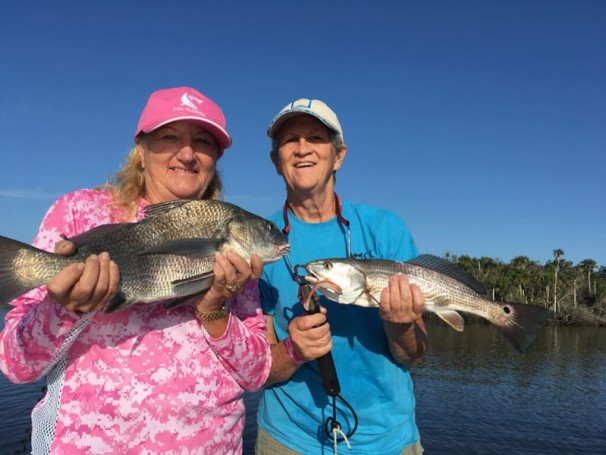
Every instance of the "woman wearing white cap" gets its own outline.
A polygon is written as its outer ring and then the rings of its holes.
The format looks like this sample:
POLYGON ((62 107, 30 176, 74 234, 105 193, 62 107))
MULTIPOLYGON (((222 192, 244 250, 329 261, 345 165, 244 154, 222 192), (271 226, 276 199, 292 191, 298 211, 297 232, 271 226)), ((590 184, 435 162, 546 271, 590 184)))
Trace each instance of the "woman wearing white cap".
MULTIPOLYGON (((84 264, 68 266, 51 280, 46 287, 38 288, 11 302, 15 308, 7 314, 5 327, 0 336, 0 368, 13 383, 33 382, 47 374, 48 392, 32 413, 32 453, 159 454, 232 454, 241 452, 244 421, 243 390, 257 390, 266 380, 271 362, 256 280, 263 270, 260 260, 254 256, 250 266, 240 255, 215 255, 214 280, 208 291, 169 312, 163 304, 135 304, 110 315, 99 311, 116 291, 120 272, 106 253, 89 257, 84 264)), ((139 221, 148 205, 181 199, 219 198, 222 184, 216 171, 217 161, 231 144, 222 110, 211 100, 189 86, 154 91, 140 117, 133 148, 123 169, 116 174, 114 185, 79 190, 62 196, 49 208, 33 245, 51 251, 63 236, 72 237, 102 224, 139 221)))
POLYGON ((258 410, 257 455, 325 454, 333 452, 335 438, 351 445, 350 454, 419 454, 423 451, 415 419, 415 401, 409 367, 423 355, 426 349, 427 337, 421 317, 425 307, 424 296, 418 287, 410 285, 406 276, 391 276, 388 288, 383 291, 379 308, 363 308, 351 305, 340 305, 321 298, 322 313, 304 315, 298 294, 297 271, 292 269, 292 264, 304 264, 314 259, 338 257, 378 258, 392 260, 407 260, 419 254, 405 223, 391 211, 339 200, 335 192, 335 172, 341 168, 347 151, 341 126, 335 113, 321 100, 300 99, 285 106, 269 124, 268 135, 272 140, 271 159, 287 187, 285 206, 270 217, 289 236, 290 259, 265 266, 260 282, 262 306, 268 317, 268 337, 272 346, 273 365, 258 410), (331 400, 339 389, 325 389, 316 360, 331 351, 340 386, 340 397, 350 405, 331 400))

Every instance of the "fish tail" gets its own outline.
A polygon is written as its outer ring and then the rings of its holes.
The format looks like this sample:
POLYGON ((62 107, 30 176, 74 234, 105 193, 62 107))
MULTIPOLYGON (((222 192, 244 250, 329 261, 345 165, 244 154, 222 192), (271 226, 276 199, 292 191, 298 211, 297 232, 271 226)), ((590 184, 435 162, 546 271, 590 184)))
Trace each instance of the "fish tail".
POLYGON ((51 257, 51 254, 27 244, 7 237, 0 236, 0 304, 5 304, 34 288, 38 287, 45 283, 57 270, 45 259, 51 257))
POLYGON ((527 304, 509 304, 503 304, 503 310, 511 312, 511 316, 506 325, 499 326, 501 331, 519 353, 526 354, 535 341, 541 326, 553 313, 549 310, 539 306, 527 304))

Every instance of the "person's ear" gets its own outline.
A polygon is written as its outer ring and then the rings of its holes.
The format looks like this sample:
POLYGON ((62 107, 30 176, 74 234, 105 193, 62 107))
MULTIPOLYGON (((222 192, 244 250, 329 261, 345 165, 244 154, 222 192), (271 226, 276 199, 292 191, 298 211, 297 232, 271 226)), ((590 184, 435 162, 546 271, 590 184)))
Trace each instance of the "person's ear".
POLYGON ((337 152, 335 165, 333 170, 335 171, 341 168, 342 165, 347 152, 347 148, 348 147, 344 146, 343 147, 339 152, 337 152))
POLYGON ((282 176, 282 172, 281 170, 279 157, 277 153, 276 154, 273 150, 271 151, 270 152, 270 156, 272 163, 273 163, 277 173, 280 176, 282 176))

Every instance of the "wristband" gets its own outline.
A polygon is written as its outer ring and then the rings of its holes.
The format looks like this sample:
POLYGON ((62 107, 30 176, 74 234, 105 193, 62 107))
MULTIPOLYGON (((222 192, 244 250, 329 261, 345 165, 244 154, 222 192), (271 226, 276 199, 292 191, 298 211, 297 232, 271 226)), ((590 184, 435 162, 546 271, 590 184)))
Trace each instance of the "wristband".
POLYGON ((296 365, 300 365, 306 362, 300 358, 296 353, 290 337, 287 337, 283 342, 286 352, 290 360, 296 365))

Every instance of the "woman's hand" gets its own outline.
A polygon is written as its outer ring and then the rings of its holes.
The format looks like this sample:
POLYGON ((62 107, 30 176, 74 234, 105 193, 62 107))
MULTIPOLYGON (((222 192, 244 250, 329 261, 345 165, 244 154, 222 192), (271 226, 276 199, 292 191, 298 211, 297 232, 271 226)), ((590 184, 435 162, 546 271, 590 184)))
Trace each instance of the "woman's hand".
MULTIPOLYGON (((78 313, 86 313, 97 310, 101 310, 117 292, 120 278, 118 266, 112 261, 107 252, 103 252, 99 255, 90 255, 84 263, 71 264, 54 276, 47 284, 48 294, 53 301, 70 311, 78 313)), ((55 244, 55 253, 65 256, 71 256, 76 250, 74 243, 66 239, 55 244)))
POLYGON ((330 329, 326 315, 327 311, 324 307, 320 307, 320 313, 305 315, 293 318, 288 327, 289 337, 291 341, 296 357, 303 361, 308 361, 316 359, 328 353, 332 348, 332 341, 330 329))
POLYGON ((410 283, 406 275, 400 274, 389 277, 389 286, 382 291, 380 303, 380 313, 383 320, 388 322, 401 324, 415 322, 421 318, 425 309, 425 300, 422 290, 416 285, 410 283))
POLYGON ((384 322, 384 326, 390 351, 396 363, 412 366, 423 356, 427 349, 427 335, 422 317, 425 307, 425 296, 419 287, 409 282, 407 276, 400 274, 389 277, 389 286, 382 291, 380 305, 380 314, 384 322))
POLYGON ((210 288, 198 299, 196 306, 199 312, 206 313, 218 311, 222 306, 226 300, 242 291, 247 282, 252 279, 257 279, 261 276, 263 264, 260 258, 256 256, 252 256, 250 265, 246 260, 236 253, 230 252, 225 255, 221 253, 216 253, 214 257, 214 262, 213 266, 214 278, 210 288))

